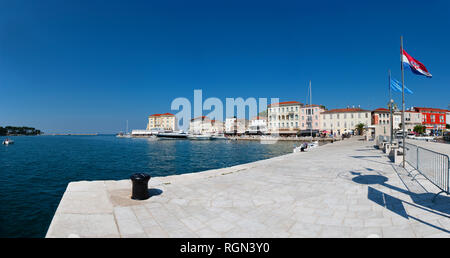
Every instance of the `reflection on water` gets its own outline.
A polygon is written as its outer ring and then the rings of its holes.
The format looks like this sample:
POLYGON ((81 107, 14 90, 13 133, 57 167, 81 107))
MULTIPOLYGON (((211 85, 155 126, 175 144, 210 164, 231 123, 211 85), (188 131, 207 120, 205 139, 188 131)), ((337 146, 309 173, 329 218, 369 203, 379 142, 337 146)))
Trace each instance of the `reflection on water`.
POLYGON ((261 144, 256 141, 227 141, 151 140, 144 138, 139 139, 131 138, 117 138, 113 136, 44 136, 24 137, 9 137, 15 140, 15 144, 10 146, 0 146, 0 237, 44 237, 53 215, 68 183, 72 181, 91 180, 114 180, 127 179, 132 173, 143 172, 149 173, 152 177, 195 172, 231 166, 273 157, 292 152, 293 142, 278 142, 274 144, 261 144))

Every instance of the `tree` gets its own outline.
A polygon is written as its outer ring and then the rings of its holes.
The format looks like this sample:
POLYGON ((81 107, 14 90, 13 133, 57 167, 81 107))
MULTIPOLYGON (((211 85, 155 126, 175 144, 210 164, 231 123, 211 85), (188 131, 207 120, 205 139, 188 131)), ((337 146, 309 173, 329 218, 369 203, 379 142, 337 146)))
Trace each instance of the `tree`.
POLYGON ((413 129, 413 131, 419 134, 421 134, 425 133, 426 129, 426 127, 422 125, 416 125, 413 129))
POLYGON ((357 130, 359 135, 362 135, 363 132, 365 127, 365 124, 361 123, 357 124, 355 129, 357 130))
POLYGON ((0 136, 5 136, 7 134, 7 130, 5 128, 1 127, 0 128, 0 136))
POLYGON ((267 117, 267 110, 265 110, 261 112, 258 114, 258 116, 263 117, 267 117))

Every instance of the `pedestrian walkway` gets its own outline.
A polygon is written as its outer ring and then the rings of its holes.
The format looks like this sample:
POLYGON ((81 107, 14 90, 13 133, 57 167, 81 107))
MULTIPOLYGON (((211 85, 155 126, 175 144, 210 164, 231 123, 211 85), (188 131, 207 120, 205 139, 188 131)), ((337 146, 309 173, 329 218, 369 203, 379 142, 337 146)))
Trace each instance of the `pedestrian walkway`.
POLYGON ((47 237, 365 237, 450 237, 450 197, 440 195, 433 204, 430 200, 437 191, 427 180, 419 177, 413 182, 407 171, 392 163, 381 150, 373 148, 374 143, 353 138, 325 145, 308 152, 294 153, 270 159, 233 167, 190 174, 153 178, 149 182, 151 198, 144 201, 130 200, 131 184, 129 180, 114 181, 70 182, 48 230, 47 237))

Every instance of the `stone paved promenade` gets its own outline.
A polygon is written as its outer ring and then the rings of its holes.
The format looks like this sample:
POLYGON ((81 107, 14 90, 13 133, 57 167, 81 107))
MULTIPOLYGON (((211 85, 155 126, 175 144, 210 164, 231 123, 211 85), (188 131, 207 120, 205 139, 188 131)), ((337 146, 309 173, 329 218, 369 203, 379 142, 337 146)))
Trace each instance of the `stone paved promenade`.
POLYGON ((405 142, 412 144, 428 149, 450 156, 450 144, 446 143, 433 142, 429 142, 421 140, 406 139, 408 140, 405 142))
POLYGON ((391 163, 382 151, 373 148, 374 143, 353 139, 346 140, 325 145, 306 153, 297 153, 233 167, 191 174, 154 178, 150 180, 151 199, 143 201, 130 200, 131 184, 129 180, 113 181, 73 182, 69 184, 47 233, 47 237, 450 237, 450 198, 444 195, 437 198, 435 203, 430 203, 434 193, 439 191, 419 175, 413 182, 406 171, 391 163))

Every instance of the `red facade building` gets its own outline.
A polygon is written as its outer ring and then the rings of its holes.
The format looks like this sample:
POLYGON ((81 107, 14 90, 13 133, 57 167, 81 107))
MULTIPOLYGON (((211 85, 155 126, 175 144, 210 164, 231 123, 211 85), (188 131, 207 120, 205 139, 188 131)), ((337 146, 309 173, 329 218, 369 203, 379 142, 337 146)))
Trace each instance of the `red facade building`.
POLYGON ((427 130, 434 130, 432 129, 440 130, 445 129, 447 121, 446 120, 446 114, 450 111, 443 109, 434 108, 414 107, 414 110, 421 113, 423 118, 422 123, 422 125, 426 126, 427 130))

